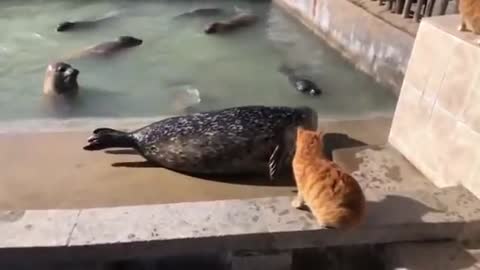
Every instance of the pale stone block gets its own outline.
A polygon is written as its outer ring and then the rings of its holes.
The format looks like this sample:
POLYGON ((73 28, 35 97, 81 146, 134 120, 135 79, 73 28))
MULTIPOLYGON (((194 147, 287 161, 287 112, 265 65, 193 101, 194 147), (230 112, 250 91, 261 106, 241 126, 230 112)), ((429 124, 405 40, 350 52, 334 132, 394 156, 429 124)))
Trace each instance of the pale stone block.
POLYGON ((431 117, 426 127, 426 131, 420 139, 419 143, 415 146, 418 154, 415 160, 416 165, 427 175, 429 176, 436 185, 442 187, 454 185, 459 182, 450 181, 443 179, 440 170, 448 160, 446 155, 446 151, 451 144, 453 144, 454 132, 457 122, 455 118, 450 113, 439 106, 434 106, 431 117))
POLYGON ((435 56, 431 53, 432 47, 436 46, 430 41, 436 38, 435 35, 436 35, 435 30, 431 25, 422 23, 419 28, 412 52, 410 60, 408 64, 407 70, 405 75, 404 82, 408 82, 419 91, 423 93, 429 79, 430 72, 433 67, 432 58, 437 56, 435 56))
POLYGON ((430 40, 427 41, 430 49, 430 58, 428 62, 430 63, 431 69, 426 86, 424 90, 423 97, 427 99, 435 100, 445 78, 446 72, 446 68, 450 62, 453 50, 458 43, 456 38, 447 33, 440 31, 434 28, 430 30, 433 34, 429 36, 430 40))
POLYGON ((414 157, 416 153, 416 148, 411 146, 416 145, 419 141, 420 137, 424 131, 430 117, 433 104, 423 101, 421 97, 421 93, 408 82, 404 82, 394 116, 389 137, 389 142, 400 150, 400 152, 410 159, 414 157))
POLYGON ((463 108, 466 101, 468 99, 470 90, 473 85, 473 81, 477 73, 480 61, 480 50, 471 46, 465 46, 465 44, 460 44, 455 46, 442 86, 438 94, 438 103, 443 107, 454 115, 458 115, 463 108))
POLYGON ((478 166, 480 165, 480 134, 474 131, 469 127, 460 123, 455 130, 455 143, 448 149, 447 156, 449 159, 448 166, 444 166, 443 171, 445 178, 457 178, 465 187, 478 196, 480 193, 480 170, 478 166))
POLYGON ((106 243, 117 243, 137 241, 180 239, 206 237, 245 233, 264 232, 268 231, 259 207, 254 200, 232 200, 228 201, 219 201, 186 203, 155 205, 104 208, 90 209, 83 210, 80 216, 71 241, 71 245, 82 245, 100 241, 106 243))
POLYGON ((460 119, 469 126, 476 132, 480 132, 480 72, 477 72, 477 75, 471 89, 470 94, 466 102, 462 113, 460 119))
POLYGON ((27 211, 4 211, 0 213, 0 248, 41 247, 62 246, 66 246, 70 240, 71 234, 78 216, 79 210, 29 210, 27 211))
POLYGON ((480 161, 477 161, 477 163, 471 176, 465 184, 465 187, 470 191, 476 196, 480 198, 480 161))

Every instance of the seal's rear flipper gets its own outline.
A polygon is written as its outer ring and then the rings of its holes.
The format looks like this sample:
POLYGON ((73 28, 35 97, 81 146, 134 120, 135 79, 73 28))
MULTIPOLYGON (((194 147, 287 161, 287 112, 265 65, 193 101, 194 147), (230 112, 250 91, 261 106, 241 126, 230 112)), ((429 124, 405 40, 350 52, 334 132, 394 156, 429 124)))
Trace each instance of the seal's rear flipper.
POLYGON ((93 131, 93 135, 88 138, 88 145, 83 147, 84 150, 93 151, 116 147, 123 148, 131 148, 135 146, 135 142, 132 136, 128 133, 108 128, 100 128, 93 131))

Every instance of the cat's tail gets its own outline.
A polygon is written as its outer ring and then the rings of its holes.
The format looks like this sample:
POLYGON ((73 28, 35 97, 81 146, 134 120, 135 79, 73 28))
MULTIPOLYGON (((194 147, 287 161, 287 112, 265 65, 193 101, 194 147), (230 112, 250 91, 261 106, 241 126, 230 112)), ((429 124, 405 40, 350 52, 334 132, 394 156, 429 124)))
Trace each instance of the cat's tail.
POLYGON ((88 138, 88 145, 83 147, 84 150, 93 151, 100 150, 108 148, 132 148, 136 146, 136 142, 130 133, 125 132, 112 129, 108 128, 98 128, 93 131, 93 135, 88 138))

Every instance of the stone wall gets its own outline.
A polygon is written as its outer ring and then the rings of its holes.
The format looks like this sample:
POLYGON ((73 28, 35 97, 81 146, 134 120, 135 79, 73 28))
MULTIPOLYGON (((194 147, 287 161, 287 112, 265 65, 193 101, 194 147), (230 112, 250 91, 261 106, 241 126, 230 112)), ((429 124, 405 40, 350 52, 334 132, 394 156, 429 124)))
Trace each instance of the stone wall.
POLYGON ((371 75, 380 83, 389 87, 399 93, 414 40, 412 36, 386 22, 347 0, 275 0, 276 3, 283 7, 290 13, 299 19, 307 26, 338 50, 361 70, 371 75))
POLYGON ((468 33, 461 33, 456 30, 459 22, 459 15, 450 15, 423 20, 419 29, 397 106, 389 138, 389 142, 394 146, 432 181, 438 186, 443 187, 462 184, 479 198, 480 195, 480 52, 480 47, 474 44, 475 35, 468 33))

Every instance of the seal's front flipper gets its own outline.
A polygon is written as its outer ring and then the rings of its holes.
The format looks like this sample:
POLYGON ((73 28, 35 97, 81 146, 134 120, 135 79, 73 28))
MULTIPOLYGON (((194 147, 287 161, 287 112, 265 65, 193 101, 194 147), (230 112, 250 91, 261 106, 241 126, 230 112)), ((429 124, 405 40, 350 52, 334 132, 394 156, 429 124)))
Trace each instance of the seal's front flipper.
POLYGON ((280 144, 278 144, 275 148, 271 155, 269 159, 269 172, 270 180, 275 180, 278 176, 281 170, 282 166, 285 161, 286 156, 286 152, 287 152, 284 146, 280 144))

